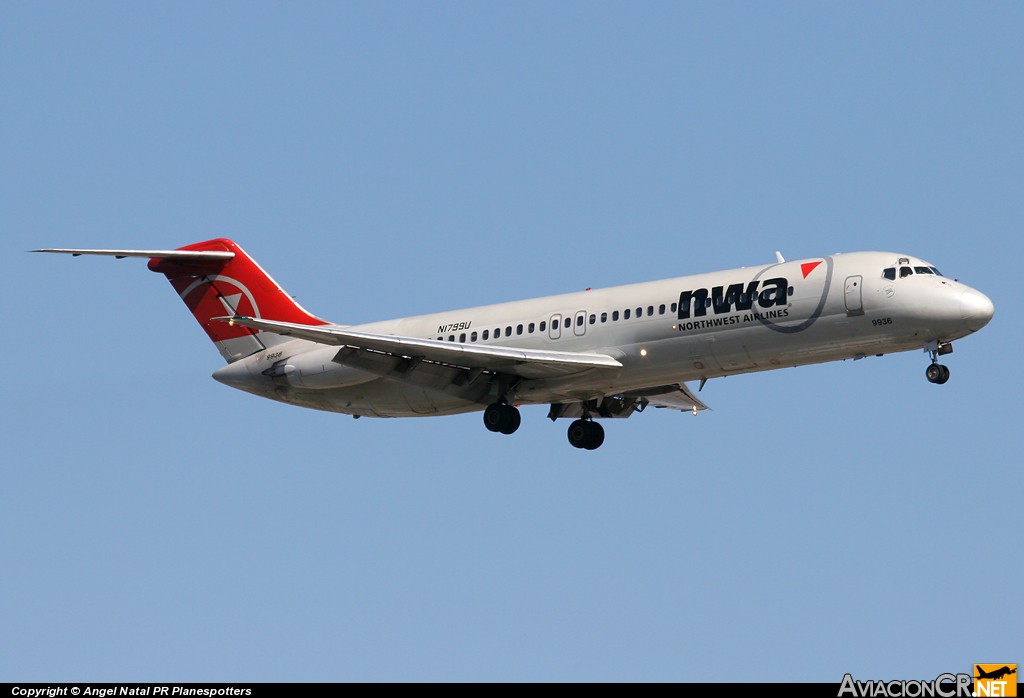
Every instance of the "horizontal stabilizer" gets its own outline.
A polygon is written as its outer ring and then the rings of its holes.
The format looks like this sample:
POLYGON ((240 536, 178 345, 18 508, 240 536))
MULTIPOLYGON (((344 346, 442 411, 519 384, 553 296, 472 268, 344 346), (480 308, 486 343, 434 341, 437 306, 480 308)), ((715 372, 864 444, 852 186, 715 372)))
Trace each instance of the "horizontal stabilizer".
POLYGON ((560 377, 592 369, 615 369, 623 367, 620 362, 607 354, 565 352, 450 342, 393 335, 385 335, 355 331, 333 325, 314 326, 235 316, 213 318, 230 324, 330 345, 344 346, 403 357, 417 357, 430 362, 510 374, 530 378, 560 377))
POLYGON ((74 256, 88 255, 112 256, 120 259, 128 257, 169 259, 173 260, 196 261, 205 260, 209 261, 220 260, 225 261, 233 259, 236 253, 229 251, 200 251, 178 250, 135 250, 46 248, 31 251, 38 252, 70 254, 74 256))

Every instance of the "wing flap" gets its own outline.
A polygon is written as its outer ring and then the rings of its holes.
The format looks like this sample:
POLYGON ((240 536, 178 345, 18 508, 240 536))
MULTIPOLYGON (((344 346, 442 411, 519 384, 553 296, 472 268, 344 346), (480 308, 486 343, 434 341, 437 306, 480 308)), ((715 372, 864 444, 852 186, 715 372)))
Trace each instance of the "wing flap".
MULTIPOLYGON (((565 352, 457 343, 393 335, 385 335, 355 331, 335 325, 314 326, 237 316, 213 318, 233 324, 328 345, 345 346, 397 356, 413 358, 471 369, 479 369, 515 375, 525 378, 549 378, 570 375, 590 370, 622 369, 622 364, 607 354, 565 352)), ((344 357, 335 360, 344 362, 344 357)))
POLYGON ((684 383, 662 387, 640 392, 631 392, 630 395, 640 396, 647 400, 649 405, 659 408, 666 408, 689 412, 708 410, 711 409, 695 396, 684 383))

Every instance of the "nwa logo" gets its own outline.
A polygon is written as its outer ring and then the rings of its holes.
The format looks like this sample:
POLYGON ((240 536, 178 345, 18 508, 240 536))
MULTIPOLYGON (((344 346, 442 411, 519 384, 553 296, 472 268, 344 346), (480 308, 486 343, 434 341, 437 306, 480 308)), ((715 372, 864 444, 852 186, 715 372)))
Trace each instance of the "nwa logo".
POLYGON ((687 320, 693 317, 705 317, 710 307, 716 316, 737 311, 750 311, 755 303, 761 308, 766 310, 786 305, 790 290, 787 278, 778 277, 761 281, 755 280, 745 284, 740 283, 723 286, 684 291, 680 294, 678 308, 678 319, 687 320))

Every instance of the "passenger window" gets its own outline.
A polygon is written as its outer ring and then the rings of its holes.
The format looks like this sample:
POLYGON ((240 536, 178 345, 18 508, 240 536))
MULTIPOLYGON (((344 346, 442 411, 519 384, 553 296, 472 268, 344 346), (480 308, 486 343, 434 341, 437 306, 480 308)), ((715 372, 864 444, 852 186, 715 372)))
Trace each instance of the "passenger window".
POLYGON ((592 313, 589 317, 589 324, 593 326, 596 322, 596 315, 592 313))
POLYGON ((900 278, 904 278, 909 276, 913 274, 912 268, 908 266, 900 267, 900 278))
POLYGON ((535 323, 530 322, 528 326, 528 334, 529 332, 531 334, 535 332, 535 323))
POLYGON ((563 323, 564 328, 567 329, 571 327, 571 318, 569 317, 565 317, 563 323))
POLYGON ((664 303, 659 306, 659 315, 664 315, 666 311, 666 307, 664 303))
POLYGON ((673 302, 670 307, 672 313, 676 313, 677 311, 677 303, 673 302))
POLYGON ((460 334, 459 342, 461 343, 465 343, 466 341, 466 335, 467 334, 464 333, 460 334))
POLYGON ((643 311, 642 307, 638 307, 637 309, 636 307, 636 317, 638 318, 642 317, 643 311))
POLYGON ((472 342, 476 342, 478 338, 477 332, 475 331, 471 333, 470 337, 470 341, 472 342))
POLYGON ((653 316, 654 314, 654 306, 648 306, 647 311, 647 315, 649 316, 653 316))
POLYGON ((489 330, 484 330, 482 333, 482 340, 486 341, 487 340, 489 339, 489 330))
POLYGON ((544 332, 546 331, 546 321, 541 321, 539 325, 539 331, 543 333, 544 332))
POLYGON ((630 309, 625 309, 623 312, 623 319, 626 320, 630 319, 631 313, 630 309))
POLYGON ((896 272, 895 268, 890 267, 883 270, 883 278, 890 280, 896 280, 896 272))
POLYGON ((449 342, 453 342, 455 341, 455 337, 454 335, 450 335, 448 339, 449 342))
POLYGON ((612 321, 614 322, 619 320, 619 311, 617 310, 612 312, 612 321))
POLYGON ((524 325, 520 324, 516 326, 516 334, 518 335, 522 335, 523 333, 523 326, 524 325))
POLYGON ((576 321, 577 326, 582 326, 584 323, 584 317, 582 314, 577 316, 576 321))
POLYGON ((602 323, 606 323, 608 319, 608 315, 607 312, 602 312, 601 315, 601 321, 602 323))
POLYGON ((443 341, 443 337, 442 336, 438 336, 440 337, 437 337, 437 341, 443 341))
POLYGON ((505 332, 505 336, 509 338, 512 334, 512 328, 511 326, 507 326, 505 332))

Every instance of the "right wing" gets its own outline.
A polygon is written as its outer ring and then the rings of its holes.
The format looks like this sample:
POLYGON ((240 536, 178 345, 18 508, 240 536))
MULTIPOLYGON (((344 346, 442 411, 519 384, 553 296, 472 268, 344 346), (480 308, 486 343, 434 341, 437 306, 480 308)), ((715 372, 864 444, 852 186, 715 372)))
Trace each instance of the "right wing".
MULTIPOLYGON (((622 368, 622 364, 609 355, 596 353, 580 353, 449 342, 403 336, 361 332, 333 325, 314 326, 239 316, 213 318, 232 324, 329 345, 345 346, 355 353, 369 352, 468 369, 475 369, 517 376, 528 379, 556 378, 596 369, 605 370, 622 368)), ((347 363, 344 350, 334 360, 340 363, 347 363)), ((363 362, 352 361, 357 366, 363 362)))

